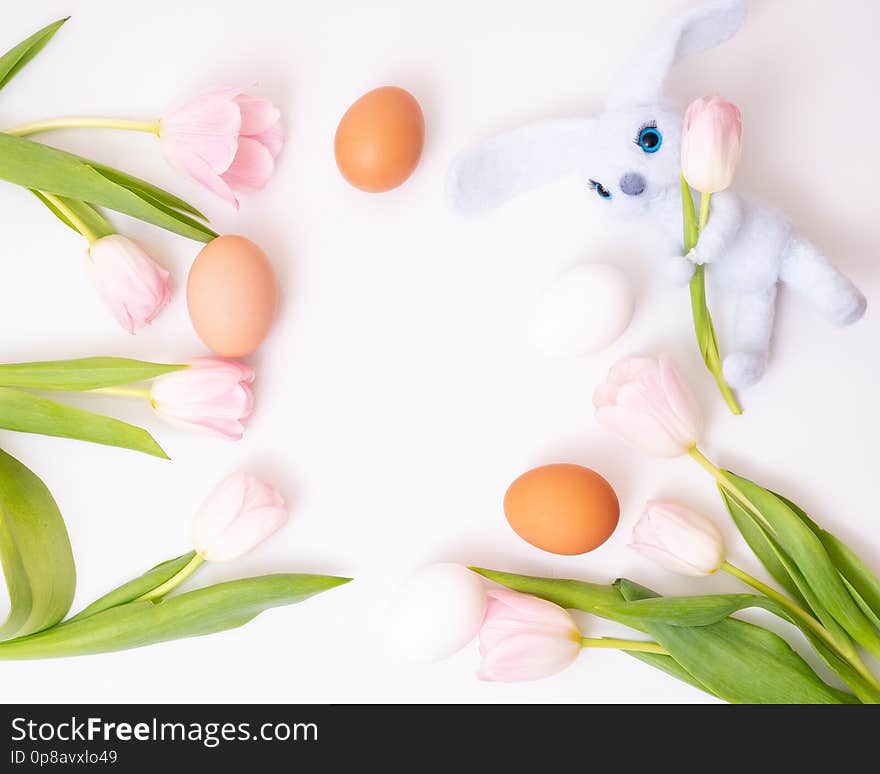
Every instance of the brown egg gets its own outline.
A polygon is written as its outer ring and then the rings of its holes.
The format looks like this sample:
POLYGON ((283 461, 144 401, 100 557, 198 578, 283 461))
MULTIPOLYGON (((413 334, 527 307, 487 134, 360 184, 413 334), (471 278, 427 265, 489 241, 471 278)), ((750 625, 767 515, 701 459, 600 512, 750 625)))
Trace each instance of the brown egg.
POLYGON ((258 348, 268 333, 275 315, 278 295, 276 279, 270 261, 258 246, 242 236, 224 235, 214 239, 201 250, 191 267, 187 285, 187 303, 192 324, 204 344, 218 355, 229 357, 238 357, 250 354, 258 348))
POLYGON ((619 504, 616 494, 608 482, 593 470, 574 464, 551 464, 529 470, 512 483, 504 496, 504 510, 509 524, 518 535, 530 544, 549 552, 564 555, 581 554, 597 548, 611 536, 619 521, 619 504))
POLYGON ((423 149, 425 128, 423 114, 418 102, 410 93, 400 87, 381 87, 369 92, 358 99, 343 116, 336 131, 334 149, 337 166, 345 179, 355 187, 368 192, 384 192, 399 186, 408 179, 418 164, 423 149))

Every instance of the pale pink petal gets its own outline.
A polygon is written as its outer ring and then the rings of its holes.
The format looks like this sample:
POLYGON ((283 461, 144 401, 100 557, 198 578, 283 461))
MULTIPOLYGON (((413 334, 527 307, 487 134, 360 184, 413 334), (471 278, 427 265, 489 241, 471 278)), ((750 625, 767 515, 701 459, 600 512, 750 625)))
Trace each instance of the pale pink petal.
POLYGON ((572 633, 577 631, 574 621, 566 611, 554 604, 531 596, 508 590, 493 590, 487 593, 488 600, 486 614, 480 633, 480 654, 484 654, 498 643, 511 635, 526 632, 538 633, 571 639, 572 633))
POLYGON ((664 427, 651 417, 633 413, 623 408, 613 406, 598 409, 596 413, 597 422, 634 449, 641 449, 656 456, 667 457, 679 456, 685 452, 675 438, 668 433, 664 427))
POLYGON ((265 131, 251 137, 256 140, 269 150, 273 158, 277 157, 282 149, 285 142, 285 134, 282 125, 280 121, 265 131))
POLYGON ((675 439, 680 449, 679 454, 684 454, 694 441, 690 428, 684 426, 667 402, 658 378, 644 377, 639 381, 626 384, 619 388, 616 403, 617 407, 628 410, 631 414, 639 414, 654 421, 657 425, 661 426, 666 434, 675 439))
POLYGON ((650 373, 656 368, 656 359, 648 357, 633 357, 621 361, 615 364, 609 371, 607 382, 618 386, 650 373))
POLYGON ((492 589, 487 594, 496 614, 496 620, 501 619, 526 622, 526 624, 539 627, 543 632, 571 632, 577 628, 573 619, 567 611, 558 605, 538 597, 513 591, 508 589, 492 589))
POLYGON ((247 82, 225 86, 203 92, 195 97, 192 101, 228 102, 233 101, 236 97, 257 86, 259 82, 255 80, 247 82))
POLYGON ((191 362, 191 366, 192 370, 196 371, 201 375, 209 373, 217 372, 225 374, 239 382, 252 383, 255 379, 255 372, 253 368, 239 361, 217 357, 208 357, 195 358, 191 362))
POLYGON ((286 523, 288 516, 287 508, 281 495, 267 484, 245 473, 236 473, 226 479, 210 495, 197 513, 193 523, 193 542, 199 554, 208 561, 228 561, 239 557, 252 549, 286 523))
POLYGON ((653 501, 648 503, 633 530, 631 547, 670 571, 690 576, 704 576, 716 572, 724 561, 725 552, 723 538, 715 523, 703 515, 679 503, 667 501, 653 501))
POLYGON ((251 415, 254 405, 253 392, 249 385, 254 379, 253 370, 233 361, 208 358, 191 363, 189 368, 162 375, 153 381, 151 389, 151 402, 155 411, 167 421, 199 428, 232 440, 241 439, 244 429, 244 422, 251 415))
POLYGON ((196 513, 193 520, 193 534, 196 542, 208 543, 216 539, 233 521, 242 508, 245 499, 247 474, 243 472, 238 472, 229 476, 217 485, 196 513))
POLYGON ((539 634, 522 633, 510 637, 499 643, 483 656, 478 678, 485 681, 515 682, 536 680, 554 675, 569 666, 577 657, 581 649, 580 643, 573 640, 564 640, 539 634))
POLYGON ((695 442, 699 440, 703 425, 703 418, 700 405, 687 383, 683 381, 672 359, 666 355, 661 355, 658 359, 660 370, 660 377, 661 387, 669 406, 685 429, 686 434, 695 442))
MULTIPOLYGON (((717 553, 716 547, 723 544, 723 538, 715 523, 703 515, 678 503, 663 501, 652 501, 647 504, 645 516, 656 537, 654 542, 685 557, 704 557, 709 553, 717 553)), ((694 558, 690 564, 697 566, 700 562, 694 558)))
POLYGON ((233 102, 218 103, 200 103, 196 102, 160 120, 160 138, 164 152, 171 162, 183 163, 186 157, 192 154, 204 161, 214 172, 219 174, 228 168, 236 152, 241 122, 239 107, 233 102))
POLYGON ((243 137, 239 141, 238 151, 231 165, 222 176, 223 181, 233 190, 241 192, 261 190, 270 179, 274 170, 274 160, 269 150, 256 140, 243 137))
POLYGON ((241 94, 234 99, 241 111, 241 121, 240 134, 246 136, 258 135, 269 130, 280 121, 280 111, 272 102, 265 98, 255 97, 245 94, 241 94))
POLYGON ((181 169, 201 184, 238 208, 235 190, 248 191, 261 190, 274 172, 274 160, 285 142, 278 108, 269 100, 244 93, 253 83, 219 89, 199 95, 159 121, 159 134, 163 150, 169 162, 181 169))
POLYGON ((149 324, 170 301, 169 273, 151 258, 136 242, 118 234, 114 234, 97 239, 90 247, 88 253, 88 267, 92 281, 105 304, 120 324, 130 333, 149 324))
POLYGON ((643 543, 633 544, 629 546, 643 556, 663 568, 671 572, 689 577, 702 577, 706 574, 701 572, 693 566, 673 555, 663 548, 653 546, 643 543))
POLYGON ((228 183, 220 176, 205 162, 197 156, 189 156, 181 161, 181 166, 188 174, 205 187, 233 205, 235 209, 239 208, 238 200, 228 183))
POLYGON ((595 389, 593 400, 597 418, 602 425, 629 445, 660 456, 678 456, 684 454, 698 442, 702 428, 702 418, 699 404, 679 375, 670 357, 662 356, 658 358, 634 358, 623 360, 610 369, 607 379, 595 389))
POLYGON ((536 679, 554 674, 564 668, 576 658, 581 648, 581 635, 571 615, 562 608, 546 600, 505 589, 488 591, 488 602, 479 635, 482 663, 478 676, 485 680, 515 681, 536 679))
POLYGON ((613 406, 616 401, 619 385, 607 381, 602 383, 594 390, 593 397, 593 405, 595 409, 608 406, 613 406))
POLYGON ((691 186, 702 193, 712 193, 726 189, 731 183, 741 155, 742 135, 742 117, 738 108, 720 97, 714 96, 702 98, 691 103, 686 113, 683 130, 681 148, 681 166, 684 177, 691 186))

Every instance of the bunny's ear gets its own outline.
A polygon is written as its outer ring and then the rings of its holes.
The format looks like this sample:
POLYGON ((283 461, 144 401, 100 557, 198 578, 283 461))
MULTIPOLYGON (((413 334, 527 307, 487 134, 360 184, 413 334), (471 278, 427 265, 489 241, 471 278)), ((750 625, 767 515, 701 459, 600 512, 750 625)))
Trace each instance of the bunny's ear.
POLYGON ((501 134, 461 154, 454 162, 449 173, 447 185, 451 201, 458 210, 468 212, 491 208, 527 190, 552 181, 569 173, 580 170, 591 146, 596 123, 595 119, 579 118, 542 121, 501 134))
POLYGON ((636 52, 629 64, 618 77, 617 85, 612 90, 607 102, 609 109, 616 109, 633 105, 654 104, 661 99, 663 84, 671 67, 679 60, 719 45, 734 36, 744 23, 747 11, 747 0, 713 0, 705 2, 681 16, 670 20, 652 35, 636 52))

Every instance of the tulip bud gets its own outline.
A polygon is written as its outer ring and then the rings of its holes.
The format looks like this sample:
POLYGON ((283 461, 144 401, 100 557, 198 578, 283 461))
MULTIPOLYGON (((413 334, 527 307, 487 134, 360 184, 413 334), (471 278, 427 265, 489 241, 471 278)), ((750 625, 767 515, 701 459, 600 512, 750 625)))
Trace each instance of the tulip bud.
POLYGON ((121 325, 130 333, 149 324, 170 301, 169 273, 152 259, 141 246, 132 240, 119 234, 112 234, 98 239, 91 244, 88 251, 88 265, 92 281, 105 304, 121 325))
POLYGON ((160 417, 173 423, 205 430, 230 440, 239 440, 244 434, 244 421, 252 414, 254 399, 250 385, 254 379, 254 373, 252 369, 238 362, 216 358, 203 358, 191 362, 187 368, 162 375, 153 380, 150 393, 151 405, 160 417))
POLYGON ((740 158, 742 141, 742 118, 738 108, 720 97, 703 97, 691 103, 685 115, 681 151, 681 161, 682 173, 689 185, 704 194, 709 194, 724 190, 730 186, 740 158))
POLYGON ((581 634, 571 615, 564 609, 548 601, 505 589, 488 592, 489 601, 480 633, 480 650, 482 661, 478 676, 480 680, 510 682, 535 680, 553 675, 569 666, 577 657, 581 649, 581 634))
POLYGON ((690 576, 703 576, 715 573, 725 561, 725 549, 722 536, 715 523, 703 515, 675 502, 652 501, 647 504, 643 513, 633 530, 631 547, 672 572, 690 576))
POLYGON ((288 518, 288 511, 280 494, 269 485, 243 472, 233 474, 220 483, 208 497, 196 514, 193 521, 193 541, 196 551, 205 561, 222 562, 238 558, 248 552, 284 525, 288 518))
POLYGON ((451 656, 474 639, 482 622, 486 606, 486 592, 481 577, 462 566, 450 563, 438 563, 423 568, 412 575, 398 592, 389 609, 386 620, 386 638, 388 649, 404 660, 415 662, 432 662, 451 656))
POLYGON ((702 429, 702 417, 700 407, 687 385, 681 378, 672 360, 664 355, 657 357, 633 358, 619 362, 610 371, 606 381, 595 390, 593 398, 597 421, 604 427, 629 445, 656 456, 671 457, 683 455, 697 445, 702 429))
POLYGON ((261 190, 274 172, 275 160, 285 141, 278 108, 266 99, 250 96, 244 93, 247 85, 212 91, 198 96, 160 120, 159 135, 163 151, 167 159, 202 185, 238 207, 238 201, 234 192, 261 190))

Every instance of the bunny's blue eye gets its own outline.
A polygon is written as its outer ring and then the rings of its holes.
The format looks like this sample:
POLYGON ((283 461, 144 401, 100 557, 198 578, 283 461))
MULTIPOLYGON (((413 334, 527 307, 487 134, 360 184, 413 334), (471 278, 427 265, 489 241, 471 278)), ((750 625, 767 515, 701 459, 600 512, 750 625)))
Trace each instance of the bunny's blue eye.
POLYGON ((656 122, 652 122, 641 127, 638 133, 636 144, 646 153, 654 153, 658 151, 662 144, 662 135, 657 128, 656 122))
POLYGON ((589 183, 591 189, 596 191, 599 196, 604 199, 610 199, 612 196, 610 192, 600 183, 590 178, 589 183))

